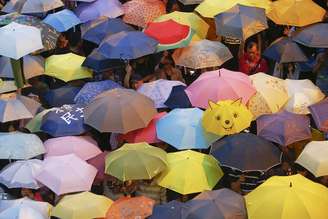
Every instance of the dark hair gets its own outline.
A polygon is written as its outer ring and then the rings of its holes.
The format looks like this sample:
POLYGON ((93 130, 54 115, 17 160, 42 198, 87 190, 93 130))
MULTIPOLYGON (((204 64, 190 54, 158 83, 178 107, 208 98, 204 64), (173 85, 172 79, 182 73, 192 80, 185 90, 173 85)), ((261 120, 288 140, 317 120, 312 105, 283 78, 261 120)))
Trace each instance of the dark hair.
POLYGON ((254 47, 255 45, 258 49, 258 46, 256 42, 249 42, 247 45, 247 50, 248 50, 254 47))

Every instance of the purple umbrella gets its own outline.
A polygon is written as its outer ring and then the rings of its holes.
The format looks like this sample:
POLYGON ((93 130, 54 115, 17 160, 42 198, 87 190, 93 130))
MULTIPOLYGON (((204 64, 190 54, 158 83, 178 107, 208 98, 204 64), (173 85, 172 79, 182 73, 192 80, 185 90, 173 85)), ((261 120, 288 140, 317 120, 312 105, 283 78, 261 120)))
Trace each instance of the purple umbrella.
POLYGON ((319 130, 326 132, 328 132, 328 98, 325 98, 325 99, 318 103, 312 105, 308 107, 311 113, 316 125, 319 130))
POLYGON ((257 135, 262 137, 270 141, 286 146, 295 142, 311 138, 310 120, 307 116, 291 113, 292 112, 283 111, 283 112, 272 114, 264 115, 260 116, 257 120, 257 135))

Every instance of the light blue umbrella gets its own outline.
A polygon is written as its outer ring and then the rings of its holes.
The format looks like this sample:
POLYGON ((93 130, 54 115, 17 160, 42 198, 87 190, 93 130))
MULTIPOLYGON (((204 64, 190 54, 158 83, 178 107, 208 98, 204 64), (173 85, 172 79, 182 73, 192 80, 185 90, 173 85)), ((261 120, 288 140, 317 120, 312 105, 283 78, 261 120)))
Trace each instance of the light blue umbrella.
POLYGON ((187 109, 175 109, 160 119, 156 124, 157 137, 161 140, 171 145, 180 150, 187 149, 206 149, 207 147, 221 137, 219 136, 208 133, 203 129, 201 121, 202 121, 203 111, 197 108, 189 108, 187 109))
POLYGON ((42 21, 45 23, 51 26, 57 30, 59 32, 64 32, 77 25, 81 23, 80 19, 71 11, 67 9, 65 9, 58 12, 51 14, 50 14, 42 21))

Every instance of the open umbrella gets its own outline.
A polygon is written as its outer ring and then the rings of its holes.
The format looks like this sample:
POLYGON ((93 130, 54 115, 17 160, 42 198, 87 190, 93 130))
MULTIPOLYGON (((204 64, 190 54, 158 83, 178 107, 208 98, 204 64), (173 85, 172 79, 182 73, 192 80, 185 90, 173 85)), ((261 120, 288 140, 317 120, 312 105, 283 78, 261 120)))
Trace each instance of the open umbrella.
POLYGON ((1 212, 0 213, 0 219, 45 219, 48 217, 44 217, 41 213, 34 209, 29 207, 28 207, 12 206, 14 207, 10 207, 1 212))
POLYGON ((123 69, 126 65, 123 59, 110 59, 101 54, 96 50, 98 49, 94 49, 85 60, 82 64, 82 66, 93 70, 96 73, 100 73, 113 69, 123 69))
POLYGON ((23 13, 43 13, 64 6, 63 2, 60 0, 10 0, 4 7, 1 11, 8 13, 16 12, 23 13))
POLYGON ((308 108, 310 111, 313 119, 318 129, 324 132, 328 132, 328 114, 327 110, 328 104, 328 98, 325 98, 325 99, 315 104, 309 106, 308 108))
POLYGON ((180 2, 184 5, 194 5, 199 4, 204 0, 179 0, 179 2, 180 2))
POLYGON ((100 154, 92 158, 87 161, 90 165, 94 166, 98 170, 97 174, 95 178, 94 184, 99 183, 97 184, 101 184, 102 183, 104 179, 106 174, 105 173, 105 163, 106 157, 109 152, 107 151, 105 151, 100 154))
POLYGON ((25 128, 29 130, 32 133, 41 132, 40 128, 42 123, 43 116, 47 114, 50 111, 58 109, 56 108, 52 108, 44 110, 37 114, 26 124, 25 128))
POLYGON ((182 208, 183 208, 187 205, 179 201, 174 200, 167 203, 159 205, 155 205, 153 209, 152 215, 148 218, 151 219, 165 219, 169 218, 180 219, 182 218, 182 213, 181 215, 182 208))
POLYGON ((51 26, 57 30, 59 32, 64 32, 77 25, 81 23, 80 19, 71 11, 67 9, 65 9, 58 12, 51 14, 47 15, 47 17, 42 21, 45 23, 51 26))
POLYGON ((75 103, 74 99, 81 89, 80 87, 77 87, 69 85, 66 85, 55 89, 51 89, 45 92, 42 96, 47 104, 52 107, 60 107, 66 104, 73 104, 75 103))
POLYGON ((9 92, 16 91, 17 89, 16 84, 15 86, 15 81, 3 81, 1 78, 0 80, 0 94, 9 92))
POLYGON ((27 80, 44 74, 44 58, 41 56, 36 56, 28 55, 23 57, 23 71, 25 79, 27 80))
POLYGON ((298 43, 299 43, 308 47, 321 48, 328 48, 328 40, 326 36, 328 35, 328 24, 326 23, 317 23, 319 24, 315 24, 300 29, 295 32, 292 33, 292 39, 298 43))
POLYGON ((167 107, 171 109, 180 108, 190 108, 192 107, 188 96, 187 95, 185 91, 186 87, 187 86, 180 85, 178 85, 173 87, 170 94, 166 101, 164 103, 167 107))
POLYGON ((2 78, 13 79, 14 77, 13 69, 11 63, 10 58, 2 56, 0 58, 0 77, 2 78))

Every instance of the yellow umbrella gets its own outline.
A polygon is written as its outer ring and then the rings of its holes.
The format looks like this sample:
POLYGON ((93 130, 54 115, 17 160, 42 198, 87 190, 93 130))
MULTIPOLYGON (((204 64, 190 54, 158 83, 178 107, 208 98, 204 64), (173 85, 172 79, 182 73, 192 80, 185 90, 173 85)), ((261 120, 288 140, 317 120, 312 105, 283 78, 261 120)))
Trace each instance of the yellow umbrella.
POLYGON ((272 3, 272 7, 270 11, 267 15, 269 18, 277 24, 284 25, 297 26, 301 27, 322 21, 323 18, 326 12, 325 10, 311 0, 279 0, 272 3))
POLYGON ((52 209, 51 215, 63 219, 83 219, 100 218, 104 218, 109 208, 113 204, 112 200, 111 200, 106 197, 101 195, 97 195, 89 192, 84 192, 76 194, 63 196, 65 197, 52 209))
POLYGON ((298 174, 299 175, 285 176, 274 176, 270 178, 265 182, 247 195, 245 196, 248 215, 249 219, 300 219, 326 219, 328 214, 328 189, 322 185, 313 182, 298 174))
POLYGON ((161 173, 156 180, 159 185, 179 193, 182 194, 188 194, 205 191, 206 190, 212 190, 212 189, 223 175, 221 168, 219 166, 219 162, 215 158, 210 155, 204 154, 190 150, 178 152, 172 153, 168 153, 168 169, 161 173))
POLYGON ((220 101, 216 103, 209 101, 209 106, 204 113, 202 123, 203 126, 206 131, 215 134, 223 136, 224 135, 229 135, 237 133, 249 127, 253 117, 252 113, 248 110, 246 106, 241 103, 241 99, 239 99, 234 101, 230 100, 220 101))
POLYGON ((92 72, 89 70, 81 66, 85 59, 86 58, 72 53, 66 53, 68 54, 57 55, 53 55, 46 59, 45 64, 45 74, 53 77, 57 78, 66 82, 79 79, 90 78, 92 77, 92 72))
POLYGON ((144 142, 140 143, 130 144, 125 144, 120 148, 107 155, 106 162, 105 172, 110 175, 114 176, 122 181, 133 180, 150 179, 152 178, 167 168, 167 155, 165 151, 159 148, 150 145, 144 142))
POLYGON ((209 27, 209 25, 197 15, 195 13, 189 12, 184 12, 174 11, 174 12, 167 14, 161 16, 155 19, 154 22, 158 22, 170 20, 171 19, 178 23, 189 26, 190 27, 194 30, 196 34, 193 36, 192 40, 195 41, 199 40, 204 39, 206 38, 209 27))

